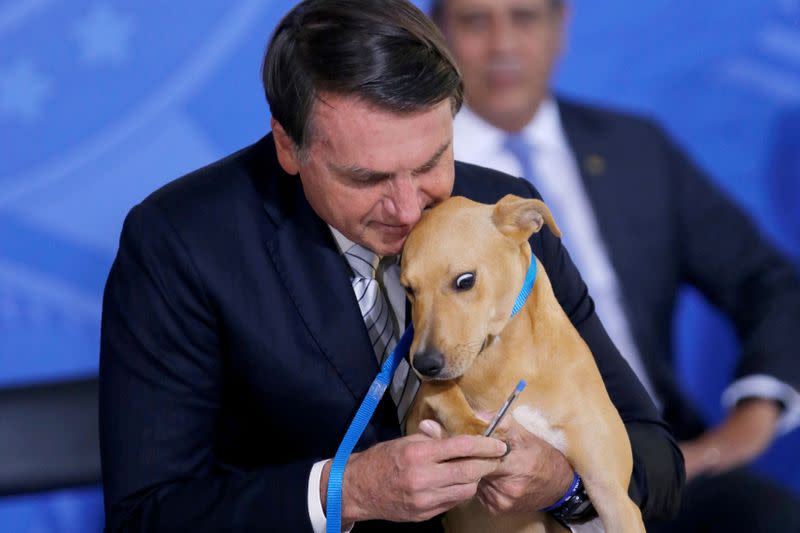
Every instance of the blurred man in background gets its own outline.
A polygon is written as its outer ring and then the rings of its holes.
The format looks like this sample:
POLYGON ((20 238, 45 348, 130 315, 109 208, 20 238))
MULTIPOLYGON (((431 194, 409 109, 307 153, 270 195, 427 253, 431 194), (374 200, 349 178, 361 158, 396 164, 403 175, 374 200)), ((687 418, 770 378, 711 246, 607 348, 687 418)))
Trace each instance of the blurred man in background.
POLYGON ((726 197, 651 120, 567 101, 552 94, 549 80, 561 50, 567 13, 564 0, 440 0, 432 2, 432 15, 442 29, 463 74, 466 105, 455 120, 455 158, 526 177, 542 192, 564 233, 564 239, 595 300, 598 313, 613 339, 682 442, 689 480, 680 517, 673 524, 652 524, 650 529, 661 531, 772 531, 800 529, 800 505, 791 493, 748 472, 745 467, 779 435, 792 430, 800 421, 800 365, 797 342, 800 325, 800 281, 790 264, 765 240, 746 214, 726 197), (684 283, 694 285, 734 322, 743 345, 735 380, 725 391, 721 400, 730 411, 720 426, 709 429, 679 387, 672 362, 671 327, 678 291, 684 283))

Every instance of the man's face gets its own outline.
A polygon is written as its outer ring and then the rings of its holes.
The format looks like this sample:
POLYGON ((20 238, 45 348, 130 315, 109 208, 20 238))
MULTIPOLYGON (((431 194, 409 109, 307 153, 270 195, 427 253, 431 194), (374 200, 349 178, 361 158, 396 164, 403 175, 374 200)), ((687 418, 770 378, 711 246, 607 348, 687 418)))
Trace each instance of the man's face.
POLYGON ((548 92, 549 79, 561 48, 564 19, 564 7, 553 7, 551 0, 443 0, 439 23, 461 70, 465 86, 465 98, 469 106, 479 115, 496 126, 511 131, 519 131, 533 116, 538 106, 548 92))
POLYGON ((311 132, 303 158, 286 144, 282 127, 273 123, 281 164, 291 174, 299 172, 306 197, 318 215, 352 241, 362 245, 380 255, 390 255, 399 253, 408 234, 419 219, 424 209, 449 197, 454 183, 454 167, 452 145, 452 109, 449 99, 426 110, 410 114, 397 114, 378 109, 354 97, 325 94, 316 102, 312 115, 311 132))

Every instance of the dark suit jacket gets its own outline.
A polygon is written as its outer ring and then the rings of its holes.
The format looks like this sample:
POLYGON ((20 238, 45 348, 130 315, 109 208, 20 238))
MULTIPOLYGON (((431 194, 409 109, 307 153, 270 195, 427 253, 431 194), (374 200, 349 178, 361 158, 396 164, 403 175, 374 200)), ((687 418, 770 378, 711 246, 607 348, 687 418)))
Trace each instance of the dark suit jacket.
POLYGON ((764 178, 768 201, 773 220, 782 243, 795 260, 796 264, 800 264, 800 107, 796 107, 777 115, 776 124, 772 133, 767 166, 764 178))
MULTIPOLYGON (((100 423, 107 524, 111 531, 311 531, 307 508, 307 478, 314 461, 332 457, 346 428, 378 369, 349 280, 349 271, 328 228, 307 203, 298 178, 286 175, 279 167, 271 135, 256 144, 165 186, 133 209, 125 221, 118 252, 105 288, 100 361, 100 423)), ((625 422, 633 444, 635 465, 631 491, 647 515, 673 512, 683 478, 682 458, 647 397, 603 330, 580 278, 557 238, 545 230, 532 238, 532 247, 548 271, 556 295, 594 352, 611 396, 625 422)), ((508 192, 529 196, 535 193, 526 182, 473 166, 457 164, 455 193, 492 203, 508 192)), ((360 448, 400 435, 394 407, 387 395, 361 440, 360 448)), ((355 531, 424 531, 425 525, 358 524, 355 531)))
POLYGON ((664 417, 679 439, 690 438, 703 431, 705 425, 676 382, 672 358, 671 328, 679 287, 691 284, 731 318, 742 341, 742 355, 735 375, 767 374, 800 388, 800 360, 797 356, 797 342, 800 329, 800 282, 791 264, 764 239, 746 213, 717 188, 653 122, 638 117, 559 100, 562 123, 577 160, 612 263, 620 281, 628 319, 644 363, 664 404, 664 417))

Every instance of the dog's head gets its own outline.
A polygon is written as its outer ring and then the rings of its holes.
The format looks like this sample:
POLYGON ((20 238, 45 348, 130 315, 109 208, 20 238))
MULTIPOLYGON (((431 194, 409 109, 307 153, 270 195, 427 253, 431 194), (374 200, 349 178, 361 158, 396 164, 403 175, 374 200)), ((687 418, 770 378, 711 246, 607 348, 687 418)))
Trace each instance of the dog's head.
POLYGON ((415 335, 411 348, 411 365, 421 379, 453 379, 462 375, 491 340, 501 332, 508 320, 532 258, 528 238, 546 223, 555 234, 560 235, 549 210, 542 201, 508 195, 494 205, 480 204, 462 197, 453 197, 425 213, 407 239, 402 253, 401 280, 411 302, 415 335))

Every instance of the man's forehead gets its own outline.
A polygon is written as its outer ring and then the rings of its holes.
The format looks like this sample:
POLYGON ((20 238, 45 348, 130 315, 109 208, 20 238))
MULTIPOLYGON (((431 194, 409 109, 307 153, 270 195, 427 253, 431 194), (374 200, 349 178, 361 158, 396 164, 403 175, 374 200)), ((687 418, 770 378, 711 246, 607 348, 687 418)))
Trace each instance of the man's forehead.
MULTIPOLYGON (((452 100, 448 99, 418 109, 406 111, 395 111, 384 106, 379 105, 356 95, 342 95, 331 93, 320 93, 316 97, 308 118, 313 131, 313 124, 327 124, 331 122, 339 122, 347 124, 357 122, 359 118, 371 122, 373 117, 379 116, 396 118, 398 121, 410 119, 436 110, 442 107, 449 107, 452 111, 452 100)), ((324 141, 325 131, 319 131, 320 139, 324 141)))
POLYGON ((337 166, 370 168, 374 170, 390 172, 397 169, 385 168, 372 168, 366 164, 376 154, 368 152, 370 147, 379 152, 386 150, 402 156, 406 140, 419 138, 428 141, 403 159, 403 163, 411 168, 424 164, 445 152, 452 140, 452 115, 449 100, 419 111, 403 113, 392 112, 354 97, 333 96, 322 98, 316 103, 311 115, 308 143, 312 153, 325 154, 336 159, 330 162, 337 166), (397 135, 391 133, 396 127, 397 135))
POLYGON ((551 4, 552 0, 441 0, 441 7, 451 12, 484 9, 499 9, 530 8, 546 7, 551 4))
MULTIPOLYGON (((435 164, 451 147, 452 143, 452 137, 448 137, 439 145, 429 145, 426 150, 419 153, 407 154, 398 154, 402 157, 408 155, 407 159, 404 159, 404 167, 413 172, 423 172, 427 166, 435 164)), ((328 160, 327 165, 330 169, 342 173, 359 174, 363 175, 370 174, 385 174, 385 177, 390 177, 394 175, 398 169, 394 168, 383 168, 378 164, 346 158, 342 161, 334 160, 328 160)))

